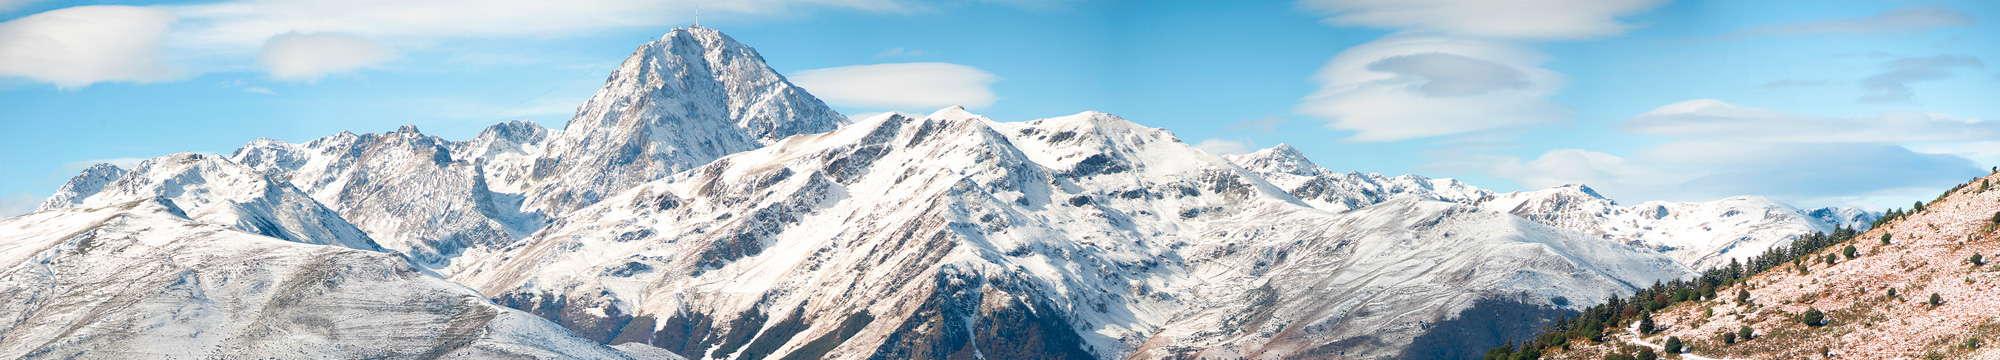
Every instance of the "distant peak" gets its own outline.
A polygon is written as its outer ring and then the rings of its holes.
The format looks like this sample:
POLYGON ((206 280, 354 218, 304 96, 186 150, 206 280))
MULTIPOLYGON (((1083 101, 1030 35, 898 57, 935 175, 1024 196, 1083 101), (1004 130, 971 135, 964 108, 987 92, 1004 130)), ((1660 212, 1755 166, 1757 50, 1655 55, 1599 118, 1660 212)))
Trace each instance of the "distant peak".
POLYGON ((984 119, 986 117, 975 114, 968 111, 962 106, 953 106, 936 111, 926 117, 931 118, 949 120, 961 120, 984 119))
POLYGON ((401 134, 421 134, 417 127, 412 124, 407 124, 399 127, 395 132, 401 134))
POLYGON ((1569 191, 1579 192, 1594 198, 1610 200, 1587 185, 1578 183, 1572 183, 1559 186, 1551 189, 1560 192, 1571 192, 1569 191))
POLYGON ((1282 143, 1276 146, 1243 155, 1226 157, 1239 165, 1255 171, 1270 173, 1283 173, 1304 176, 1310 176, 1325 172, 1324 168, 1315 163, 1294 147, 1282 143))

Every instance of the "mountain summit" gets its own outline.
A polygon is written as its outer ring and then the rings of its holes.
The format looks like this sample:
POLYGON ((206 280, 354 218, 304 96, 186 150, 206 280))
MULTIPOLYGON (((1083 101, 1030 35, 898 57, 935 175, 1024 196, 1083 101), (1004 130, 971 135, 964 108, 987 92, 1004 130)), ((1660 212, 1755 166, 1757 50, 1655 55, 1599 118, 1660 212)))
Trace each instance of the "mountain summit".
POLYGON ((675 29, 658 40, 642 45, 612 73, 604 86, 581 107, 543 158, 531 165, 539 185, 526 206, 553 214, 588 205, 619 191, 735 153, 760 148, 791 135, 829 132, 847 122, 846 118, 772 70, 755 50, 713 29, 696 27, 675 29))

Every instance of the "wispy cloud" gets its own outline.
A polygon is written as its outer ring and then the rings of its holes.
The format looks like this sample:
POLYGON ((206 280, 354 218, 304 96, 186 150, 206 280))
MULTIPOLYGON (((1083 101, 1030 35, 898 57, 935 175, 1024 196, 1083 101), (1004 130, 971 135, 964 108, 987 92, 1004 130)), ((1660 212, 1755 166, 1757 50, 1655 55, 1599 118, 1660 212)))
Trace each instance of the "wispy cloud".
POLYGON ((1804 87, 1816 87, 1827 86, 1827 81, 1807 80, 1786 79, 1765 83, 1758 86, 1760 87, 1770 89, 1803 88, 1804 87))
POLYGON ((1897 9, 1863 17, 1835 19, 1756 26, 1746 28, 1724 35, 1723 38, 1737 38, 1771 36, 1788 36, 1821 34, 1850 35, 1921 31, 1947 27, 1969 27, 1977 25, 1977 19, 1965 13, 1946 7, 1914 7, 1897 9))
POLYGON ((348 35, 319 33, 303 34, 293 32, 273 36, 266 40, 257 59, 268 71, 272 78, 282 80, 314 82, 329 74, 347 72, 358 68, 376 65, 397 58, 396 54, 383 45, 372 40, 348 35))
POLYGON ((1980 120, 1939 114, 1894 112, 1871 116, 1815 117, 1741 106, 1715 100, 1692 100, 1663 106, 1627 120, 1621 128, 1626 132, 1664 137, 1670 140, 1623 156, 1579 149, 1555 149, 1528 160, 1511 155, 1479 154, 1448 160, 1458 165, 1476 166, 1489 176, 1510 179, 1529 189, 1571 183, 1587 183, 1610 196, 1644 200, 1704 200, 1744 194, 1775 196, 1812 204, 1850 203, 1859 198, 1887 199, 1920 195, 1963 178, 1985 173, 1977 163, 1961 154, 2000 152, 1977 144, 2000 135, 2000 126, 1980 120))
POLYGON ((922 62, 846 66, 801 71, 787 78, 832 105, 878 109, 913 110, 961 106, 980 108, 990 105, 999 99, 989 88, 1000 77, 974 67, 950 63, 922 62))
POLYGON ((1247 140, 1231 140, 1211 138, 1199 142, 1194 146, 1200 149, 1215 155, 1236 155, 1251 153, 1256 147, 1254 143, 1247 140))
POLYGON ((161 38, 176 20, 172 14, 157 8, 125 6, 79 6, 49 11, 0 23, 0 76, 14 76, 50 83, 64 89, 80 88, 94 83, 111 81, 148 82, 174 79, 183 75, 182 71, 166 63, 162 55, 161 38))
POLYGON ((1941 55, 1929 57, 1914 57, 1897 59, 1882 64, 1883 71, 1865 78, 1861 84, 1868 93, 1857 101, 1874 103, 1911 101, 1913 95, 1909 83, 1940 80, 1948 78, 1958 69, 1982 69, 1986 66, 1981 59, 1971 56, 1949 55, 1941 55))
POLYGON ((1547 57, 1519 44, 1430 35, 1395 35, 1347 49, 1330 60, 1314 78, 1322 87, 1299 104, 1299 112, 1327 120, 1331 128, 1356 132, 1346 140, 1377 142, 1460 134, 1568 121, 1573 111, 1546 98, 1565 82, 1559 73, 1538 67, 1547 57))
POLYGON ((1305 8, 1325 12, 1331 15, 1326 21, 1338 25, 1398 29, 1415 32, 1434 33, 1491 38, 1530 40, 1581 39, 1618 35, 1634 26, 1617 19, 1649 9, 1664 1, 1658 0, 1550 0, 1523 2, 1517 1, 1464 0, 1302 0, 1298 3, 1305 8))
POLYGON ((263 87, 245 87, 243 90, 247 92, 276 96, 278 93, 271 89, 263 87))
MULTIPOLYGON (((83 6, 58 9, 0 23, 0 76, 21 77, 72 89, 106 81, 151 82, 181 78, 191 74, 220 69, 264 68, 275 78, 309 81, 325 75, 348 72, 455 39, 517 37, 557 37, 689 23, 697 7, 710 16, 752 16, 791 13, 816 9, 846 9, 890 13, 906 13, 927 7, 914 0, 776 0, 719 2, 694 0, 642 1, 608 0, 237 0, 198 4, 142 7, 126 6, 83 6)), ((23 3, 18 0, 0 0, 0 8, 23 3)))
POLYGON ((1662 0, 1551 0, 1528 2, 1502 2, 1483 0, 1300 0, 1300 7, 1328 14, 1327 24, 1392 29, 1397 33, 1337 53, 1314 77, 1321 89, 1304 98, 1297 111, 1327 121, 1331 128, 1355 132, 1348 141, 1382 142, 1445 136, 1457 136, 1567 122, 1573 118, 1573 110, 1547 98, 1565 83, 1563 75, 1539 66, 1548 56, 1527 47, 1527 42, 1600 38, 1619 35, 1634 27, 1618 18, 1651 9, 1662 0))
POLYGON ((903 47, 896 47, 882 52, 875 55, 874 58, 902 57, 906 56, 911 57, 921 56, 929 54, 929 52, 921 49, 911 49, 907 50, 903 47))
POLYGON ((43 199, 30 193, 16 193, 10 194, 0 195, 0 218, 8 218, 32 212, 37 208, 43 199))

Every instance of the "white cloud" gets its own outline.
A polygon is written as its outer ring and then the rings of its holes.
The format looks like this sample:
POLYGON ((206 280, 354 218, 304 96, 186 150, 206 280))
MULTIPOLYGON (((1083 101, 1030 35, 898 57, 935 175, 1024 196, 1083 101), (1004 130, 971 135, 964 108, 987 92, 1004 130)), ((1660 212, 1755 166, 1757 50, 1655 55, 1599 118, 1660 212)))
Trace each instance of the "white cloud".
POLYGON ((1298 3, 1305 8, 1326 12, 1333 16, 1326 21, 1340 25, 1400 29, 1419 32, 1490 38, 1523 39, 1586 39, 1619 34, 1633 26, 1620 22, 1617 18, 1647 10, 1663 1, 1657 0, 1530 0, 1508 1, 1478 0, 1302 0, 1298 3))
POLYGON ((1968 14, 1944 7, 1915 7, 1911 8, 1894 9, 1866 17, 1835 19, 1749 27, 1732 33, 1724 37, 1782 36, 1817 34, 1863 34, 1920 31, 1944 27, 1968 27, 1977 25, 1977 20, 1968 14))
MULTIPOLYGON (((78 172, 100 163, 108 163, 123 169, 130 170, 149 158, 112 158, 108 159, 98 159, 77 161, 64 164, 61 168, 64 172, 78 172)), ((215 154, 204 152, 196 152, 205 155, 213 155, 215 154)))
POLYGON ((1195 147, 1215 155, 1235 155, 1246 154, 1254 151, 1255 145, 1244 141, 1217 139, 1206 139, 1196 144, 1195 147))
POLYGON ((80 88, 94 83, 112 81, 149 82, 172 79, 180 75, 178 70, 163 61, 159 39, 176 20, 174 16, 158 8, 123 6, 79 6, 49 11, 0 23, 0 75, 23 77, 51 83, 62 89, 80 88))
POLYGON ((1766 109, 1744 107, 1714 99, 1699 99, 1666 105, 1631 118, 1620 126, 1624 131, 1640 134, 1745 141, 1779 142, 1902 143, 1974 141, 2000 138, 2000 123, 1943 114, 1898 111, 1869 116, 1831 117, 1806 116, 1766 109))
POLYGON ((1536 66, 1547 57, 1523 46, 1507 43, 1431 35, 1394 35, 1354 47, 1335 56, 1314 76, 1322 89, 1304 99, 1298 111, 1329 121, 1332 128, 1357 132, 1346 140, 1361 141, 1393 141, 1562 122, 1571 119, 1572 110, 1545 98, 1563 83, 1562 75, 1536 66))
POLYGON ((28 193, 15 193, 13 194, 0 195, 0 218, 7 218, 25 214, 32 212, 37 208, 43 199, 28 193))
POLYGON ((325 75, 350 71, 361 67, 374 65, 394 59, 396 54, 379 43, 364 38, 339 34, 314 34, 284 33, 272 37, 265 41, 258 57, 259 62, 268 70, 272 78, 282 80, 316 82, 325 75))
POLYGON ((897 47, 881 52, 874 56, 877 58, 892 57, 911 56, 911 57, 927 55, 930 52, 919 49, 913 49, 907 50, 903 47, 897 47))
POLYGON ((28 4, 40 1, 42 0, 0 0, 0 14, 28 4))
POLYGON ((1935 195, 1935 190, 1987 172, 1968 157, 2000 155, 2000 147, 1989 142, 2000 130, 1985 122, 1938 114, 1902 113, 1849 117, 1814 117, 1739 106, 1706 98, 1667 105, 1628 120, 1622 129, 1629 132, 1670 137, 1669 141, 1621 156, 1577 149, 1551 150, 1529 161, 1510 155, 1473 155, 1446 161, 1455 166, 1475 166, 1488 176, 1510 179, 1525 188, 1539 188, 1569 183, 1586 183, 1609 196, 1630 202, 1652 200, 1700 201, 1745 194, 1767 195, 1803 204, 1850 205, 1860 200, 1882 207, 1935 195))
POLYGON ((1945 79, 1952 75, 1954 69, 1981 69, 1986 66, 1979 58, 1971 56, 1940 55, 1929 57, 1912 57, 1893 60, 1883 64, 1884 71, 1868 77, 1862 81, 1862 87, 1870 93, 1857 100, 1864 102, 1905 102, 1911 100, 1913 95, 1908 83, 1940 80, 1945 79))
MULTIPOLYGON (((19 76, 71 88, 107 81, 147 82, 175 79, 189 70, 196 72, 243 69, 263 65, 276 78, 309 79, 382 61, 380 51, 360 55, 341 53, 334 59, 298 58, 273 63, 267 42, 285 34, 340 34, 371 41, 374 45, 357 47, 357 42, 333 43, 329 50, 293 49, 316 54, 329 54, 341 50, 394 48, 414 52, 453 39, 511 37, 560 37, 622 29, 691 24, 696 8, 711 16, 771 15, 830 8, 883 12, 907 12, 925 8, 909 0, 754 0, 732 1, 682 0, 653 1, 587 0, 237 0, 201 4, 146 7, 116 6, 81 6, 48 11, 0 24, 0 76, 19 76), (168 57, 189 69, 176 69, 161 61, 168 57)), ((0 0, 0 7, 23 2, 0 0)))
POLYGON ((877 109, 925 109, 959 106, 978 108, 990 105, 999 98, 991 92, 990 85, 1002 78, 973 67, 949 63, 921 62, 846 66, 801 71, 787 78, 831 105, 877 109))
POLYGON ((242 90, 248 92, 269 95, 279 95, 278 93, 271 89, 263 87, 247 87, 242 90))

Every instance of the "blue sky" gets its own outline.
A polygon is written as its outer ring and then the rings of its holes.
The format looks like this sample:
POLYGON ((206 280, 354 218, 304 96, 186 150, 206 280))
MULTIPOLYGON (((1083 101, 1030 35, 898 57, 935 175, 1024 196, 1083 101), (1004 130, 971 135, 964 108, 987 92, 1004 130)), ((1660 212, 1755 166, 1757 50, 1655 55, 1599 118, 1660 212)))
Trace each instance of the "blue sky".
POLYGON ((184 150, 224 154, 260 136, 299 143, 342 131, 387 132, 404 123, 450 139, 465 139, 489 124, 525 118, 558 129, 615 65, 640 44, 695 19, 758 49, 774 67, 850 116, 891 110, 922 113, 958 103, 1003 122, 1097 110, 1170 131, 1215 153, 1236 153, 1288 142, 1332 170, 1453 177, 1500 192, 1583 182, 1622 202, 1710 200, 1733 195, 1768 195, 1803 206, 1905 207, 2000 163, 2000 93, 2000 32, 1991 28, 2000 5, 1989 1, 1309 0, 1293 1, 1069 1, 771 0, 712 2, 557 1, 527 0, 120 2, 0 0, 0 193, 0 216, 25 212, 82 168, 96 162, 125 163, 184 150))

